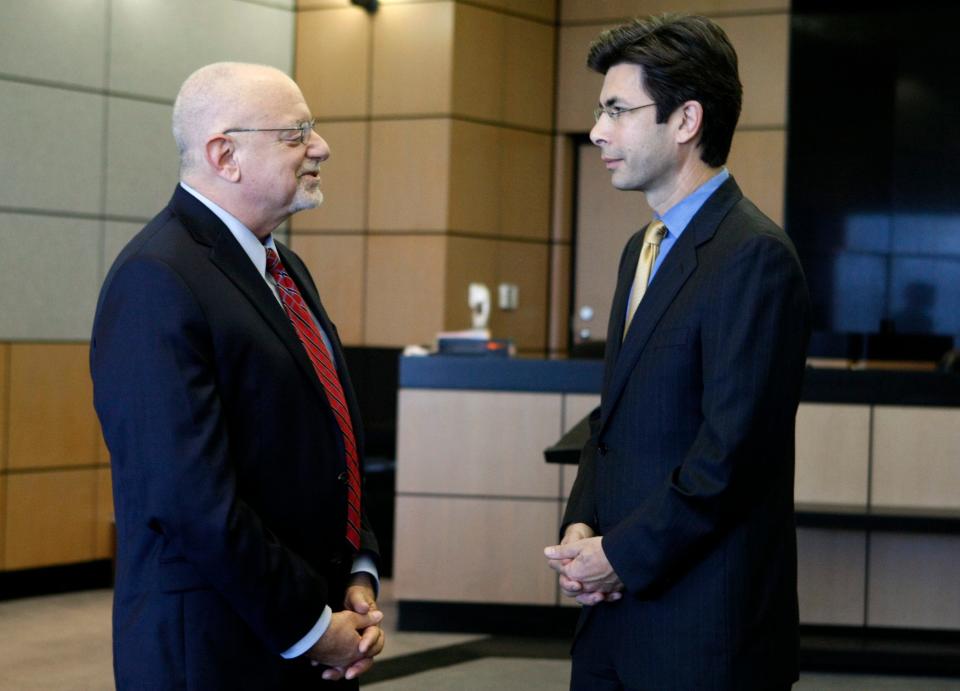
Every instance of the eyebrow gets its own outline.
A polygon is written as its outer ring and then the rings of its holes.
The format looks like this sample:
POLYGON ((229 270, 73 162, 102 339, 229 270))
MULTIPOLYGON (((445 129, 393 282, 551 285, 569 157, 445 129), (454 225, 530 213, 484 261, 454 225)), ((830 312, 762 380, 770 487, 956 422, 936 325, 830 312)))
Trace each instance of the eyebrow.
POLYGON ((604 101, 598 103, 598 105, 602 107, 605 106, 613 106, 621 102, 622 102, 620 97, 615 95, 608 98, 604 101))

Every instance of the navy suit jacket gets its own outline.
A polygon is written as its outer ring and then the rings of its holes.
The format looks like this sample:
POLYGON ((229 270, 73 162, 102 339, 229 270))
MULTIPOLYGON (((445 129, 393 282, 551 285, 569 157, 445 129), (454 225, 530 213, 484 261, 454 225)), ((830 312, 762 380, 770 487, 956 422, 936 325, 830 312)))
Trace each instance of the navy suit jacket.
POLYGON ((624 315, 644 232, 632 236, 622 256, 609 325, 601 406, 592 417, 591 433, 563 523, 585 522, 603 536, 602 547, 626 589, 623 601, 585 608, 578 631, 628 642, 618 668, 634 686, 659 690, 771 689, 797 679, 798 620, 794 512, 794 426, 809 335, 809 300, 800 264, 787 235, 747 200, 731 177, 705 202, 658 269, 623 340, 624 315), (596 609, 620 607, 629 630, 613 631, 582 626, 596 609))
MULTIPOLYGON (((345 539, 346 469, 342 437, 319 380, 282 307, 229 230, 197 199, 178 187, 169 204, 121 251, 102 288, 90 345, 95 404, 111 456, 117 532, 117 565, 114 616, 115 675, 119 689, 256 689, 297 687, 285 681, 291 669, 302 673, 305 661, 285 661, 279 656, 314 627, 326 604, 339 611, 352 557, 345 539)), ((359 415, 335 328, 326 315, 308 270, 294 253, 277 243, 281 259, 331 341, 361 453, 363 438, 359 415)), ((376 553, 376 541, 364 517, 361 548, 376 553)))

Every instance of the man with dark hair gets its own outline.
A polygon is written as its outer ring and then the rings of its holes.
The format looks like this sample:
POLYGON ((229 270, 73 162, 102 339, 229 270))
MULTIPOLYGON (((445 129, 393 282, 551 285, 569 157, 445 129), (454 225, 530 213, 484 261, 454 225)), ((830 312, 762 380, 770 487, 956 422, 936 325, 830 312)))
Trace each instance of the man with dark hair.
POLYGON ((742 103, 736 54, 723 31, 707 18, 665 15, 624 25, 603 33, 590 49, 589 66, 605 75, 591 140, 599 147, 615 188, 643 191, 656 219, 628 241, 621 259, 609 325, 601 405, 591 417, 591 431, 563 521, 561 544, 544 550, 565 594, 584 604, 573 648, 572 689, 741 690, 773 691, 789 688, 798 676, 798 614, 796 584, 796 541, 793 510, 794 426, 809 335, 809 299, 797 255, 787 235, 746 199, 724 166, 742 103))

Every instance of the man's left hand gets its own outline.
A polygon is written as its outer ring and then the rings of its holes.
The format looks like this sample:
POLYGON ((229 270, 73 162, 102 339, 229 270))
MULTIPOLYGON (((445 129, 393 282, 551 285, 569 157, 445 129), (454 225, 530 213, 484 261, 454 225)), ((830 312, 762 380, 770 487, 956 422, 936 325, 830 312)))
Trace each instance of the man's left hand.
POLYGON ((591 537, 564 544, 548 547, 544 551, 551 567, 560 574, 575 582, 582 584, 582 593, 576 596, 576 600, 582 605, 592 605, 605 601, 615 601, 622 597, 623 585, 603 551, 601 537, 591 537))
MULTIPOLYGON (((352 679, 357 677, 370 669, 374 662, 373 658, 381 652, 385 639, 383 630, 378 624, 362 630, 359 650, 363 656, 346 667, 331 667, 324 671, 323 676, 326 680, 352 679)), ((362 614, 366 614, 378 609, 373 580, 371 576, 364 571, 352 574, 344 599, 344 609, 362 614)))

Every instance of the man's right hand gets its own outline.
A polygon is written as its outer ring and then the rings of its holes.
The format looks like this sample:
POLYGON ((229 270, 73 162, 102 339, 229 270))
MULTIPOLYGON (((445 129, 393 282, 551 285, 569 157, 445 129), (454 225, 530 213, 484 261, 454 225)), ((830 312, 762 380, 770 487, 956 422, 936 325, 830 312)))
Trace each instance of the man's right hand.
POLYGON ((365 634, 367 638, 371 637, 371 631, 376 632, 384 614, 377 609, 365 614, 348 611, 337 612, 332 614, 330 625, 321 637, 306 653, 313 663, 335 668, 345 669, 361 658, 371 658, 381 651, 382 645, 370 647, 368 640, 362 652, 360 646, 365 634))

